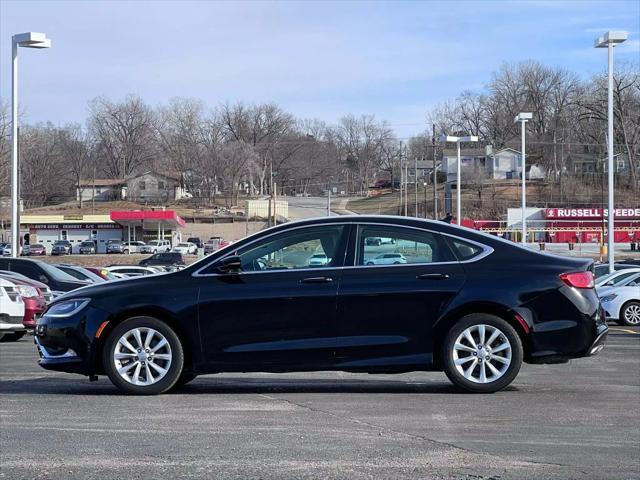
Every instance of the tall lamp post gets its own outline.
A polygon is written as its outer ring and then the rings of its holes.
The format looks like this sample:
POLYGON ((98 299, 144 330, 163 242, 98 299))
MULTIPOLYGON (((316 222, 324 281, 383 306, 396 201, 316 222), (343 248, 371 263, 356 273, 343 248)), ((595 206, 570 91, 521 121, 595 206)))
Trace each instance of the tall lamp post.
POLYGON ((532 113, 528 112, 520 112, 515 118, 514 122, 516 123, 521 122, 521 165, 522 173, 521 171, 522 185, 522 237, 521 241, 523 245, 526 245, 527 234, 526 217, 526 157, 525 148, 526 126, 526 122, 532 118, 532 113))
POLYGON ((11 223, 11 229, 12 257, 17 258, 20 252, 19 237, 19 175, 18 152, 18 47, 31 48, 49 48, 51 45, 51 40, 46 38, 46 34, 33 32, 27 32, 12 36, 12 142, 11 159, 12 163, 11 180, 11 206, 12 210, 11 223))
POLYGON ((608 162, 608 239, 607 245, 609 269, 610 274, 614 271, 614 179, 613 145, 614 147, 613 130, 613 49, 615 45, 624 42, 628 37, 627 31, 608 31, 604 36, 600 37, 595 40, 595 48, 608 48, 608 127, 607 140, 608 162))
POLYGON ((456 169, 457 173, 457 185, 456 190, 457 202, 457 206, 456 221, 458 225, 461 225, 462 216, 461 211, 461 153, 460 144, 463 142, 478 142, 478 136, 467 136, 461 137, 444 135, 440 137, 442 142, 455 142, 457 145, 457 165, 456 169))

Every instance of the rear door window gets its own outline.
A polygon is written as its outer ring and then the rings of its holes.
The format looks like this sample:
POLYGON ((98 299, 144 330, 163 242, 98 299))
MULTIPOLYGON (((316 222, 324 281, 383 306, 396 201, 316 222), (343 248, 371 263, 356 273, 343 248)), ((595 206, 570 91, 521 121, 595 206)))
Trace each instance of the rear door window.
POLYGON ((436 233, 422 230, 402 227, 377 225, 364 225, 359 228, 359 232, 357 246, 356 265, 368 266, 385 265, 423 264, 456 261, 442 236, 436 233))

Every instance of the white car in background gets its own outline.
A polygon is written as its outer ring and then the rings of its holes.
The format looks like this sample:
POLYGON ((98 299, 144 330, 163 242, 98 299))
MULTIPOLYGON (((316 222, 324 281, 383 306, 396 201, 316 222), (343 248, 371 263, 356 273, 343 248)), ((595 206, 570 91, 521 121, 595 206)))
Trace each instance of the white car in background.
POLYGON ((182 242, 177 245, 177 246, 173 248, 172 252, 177 252, 183 254, 196 254, 197 252, 197 245, 193 243, 189 242, 182 242))
POLYGON ((136 277, 156 274, 161 273, 160 271, 155 269, 156 268, 131 265, 115 265, 113 266, 105 267, 108 271, 112 273, 117 275, 121 275, 125 277, 136 277))
POLYGON ((25 314, 25 308, 23 300, 18 288, 14 283, 6 279, 0 278, 0 340, 7 334, 22 332, 26 329, 22 322, 25 314))
POLYGON ((622 270, 614 271, 613 273, 607 274, 596 279, 595 284, 596 288, 601 287, 605 287, 616 286, 620 284, 630 277, 637 273, 640 273, 640 267, 635 268, 631 268, 622 270))
POLYGON ((406 258, 402 254, 398 253, 384 253, 372 258, 366 260, 364 265, 385 265, 402 264, 406 264, 407 262, 406 258))
POLYGON ((167 240, 151 240, 145 245, 140 248, 140 253, 149 253, 153 254, 158 253, 162 253, 171 251, 171 243, 167 240))
POLYGON ((330 260, 325 253, 314 253, 308 260, 308 266, 314 267, 317 266, 323 266, 327 265, 330 261, 330 260))
POLYGON ((596 289, 607 318, 613 320, 622 325, 631 326, 636 326, 640 325, 640 271, 624 279, 624 280, 615 286, 603 286, 596 289))
POLYGON ((123 242, 124 250, 128 250, 131 253, 141 253, 141 249, 145 246, 145 243, 141 241, 129 241, 127 242, 123 242))

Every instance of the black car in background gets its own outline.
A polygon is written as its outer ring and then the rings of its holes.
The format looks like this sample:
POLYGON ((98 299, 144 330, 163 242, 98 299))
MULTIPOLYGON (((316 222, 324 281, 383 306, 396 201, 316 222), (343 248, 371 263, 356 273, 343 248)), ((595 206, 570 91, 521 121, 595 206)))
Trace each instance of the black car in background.
POLYGON ((137 394, 163 393, 204 373, 264 371, 274 372, 329 370, 377 373, 442 370, 456 386, 471 392, 495 392, 512 383, 523 363, 557 363, 598 353, 603 348, 608 330, 593 284, 592 261, 539 253, 490 235, 444 223, 403 217, 341 216, 290 223, 259 232, 178 272, 107 283, 58 297, 37 324, 36 338, 43 368, 92 376, 106 374, 121 391, 137 394), (390 253, 402 254, 407 263, 392 265, 367 265, 371 258, 390 253), (311 262, 313 256, 326 255, 326 262, 311 262), (379 245, 368 238, 393 239, 379 245))
POLYGON ((198 249, 199 248, 203 248, 204 246, 203 242, 202 241, 199 237, 189 237, 187 240, 188 243, 192 243, 196 245, 198 249))
POLYGON ((63 255, 72 254, 72 244, 67 240, 58 240, 55 241, 51 251, 51 255, 63 255))
POLYGON ((185 262, 182 253, 178 252, 160 252, 162 253, 157 253, 148 258, 144 259, 139 262, 139 266, 147 267, 152 266, 173 267, 184 266, 185 262))
POLYGON ((84 241, 80 244, 79 249, 79 253, 82 254, 96 254, 97 252, 96 243, 91 240, 87 240, 89 241, 84 241))
POLYGON ((57 294, 62 292, 66 292, 92 284, 89 282, 81 281, 67 274, 61 270, 40 260, 16 258, 0 258, 0 270, 5 270, 19 273, 31 279, 46 284, 53 293, 57 294))

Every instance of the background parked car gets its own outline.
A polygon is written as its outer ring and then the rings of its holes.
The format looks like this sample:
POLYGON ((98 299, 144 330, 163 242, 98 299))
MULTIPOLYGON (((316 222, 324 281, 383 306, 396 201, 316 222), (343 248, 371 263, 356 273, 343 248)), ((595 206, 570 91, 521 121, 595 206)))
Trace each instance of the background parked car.
POLYGON ((46 249, 43 244, 39 244, 35 243, 37 244, 30 244, 25 254, 24 250, 23 249, 23 254, 30 256, 45 256, 46 254, 46 249))
POLYGON ((51 255, 68 255, 72 254, 72 244, 67 240, 56 240, 52 248, 51 255))
POLYGON ((597 291, 607 318, 613 320, 622 325, 631 326, 635 326, 640 325, 640 273, 635 273, 624 280, 615 286, 606 286, 598 288, 597 291))
POLYGON ((32 286, 38 289, 40 293, 44 298, 47 303, 51 302, 55 298, 52 292, 47 285, 43 283, 36 280, 31 279, 19 273, 5 270, 0 270, 0 275, 10 281, 14 281, 12 280, 15 279, 28 282, 32 286))
POLYGON ((601 287, 608 287, 615 286, 623 282, 628 278, 636 273, 640 273, 640 267, 635 267, 637 268, 632 268, 615 271, 613 273, 604 275, 598 278, 595 283, 596 288, 601 287))
POLYGON ((100 283, 105 281, 102 277, 87 269, 81 266, 68 264, 55 264, 54 266, 76 279, 92 283, 100 283))
MULTIPOLYGON (((594 274, 595 280, 609 273, 609 264, 595 264, 594 267, 594 274)), ((618 271, 633 268, 637 268, 637 265, 632 264, 620 263, 614 263, 614 271, 618 271)))
POLYGON ((381 254, 374 257, 366 260, 365 265, 385 265, 402 264, 406 264, 407 260, 402 254, 398 253, 384 253, 386 254, 381 254))
POLYGON ((140 253, 149 253, 153 254, 161 252, 167 252, 171 250, 171 243, 167 240, 151 240, 145 245, 140 248, 140 253))
POLYGON ((202 248, 205 246, 199 237, 190 237, 187 239, 187 243, 191 243, 195 244, 197 248, 202 248))
POLYGON ((105 267, 112 273, 121 274, 127 277, 134 277, 157 274, 160 272, 152 267, 137 266, 133 265, 115 265, 113 266, 105 267))
POLYGON ((120 240, 108 240, 106 246, 106 252, 107 254, 116 253, 128 253, 128 249, 127 248, 125 252, 125 247, 124 243, 120 240))
MULTIPOLYGON (((4 244, 4 245, 0 250, 0 254, 3 256, 11 256, 12 254, 12 245, 10 244, 4 244)), ((19 253, 21 256, 22 251, 22 247, 19 247, 19 253)))
POLYGON ((80 254, 95 254, 97 253, 96 244, 94 241, 89 240, 85 241, 84 241, 80 244, 79 251, 80 254))
MULTIPOLYGON (((46 307, 47 302, 40 289, 35 287, 32 280, 19 278, 10 276, 5 276, 0 274, 0 277, 10 281, 15 284, 17 290, 21 296, 24 304, 24 315, 22 323, 28 329, 34 329, 36 324, 37 319, 42 313, 46 307)), ((14 339, 19 340, 26 332, 17 332, 14 339)))
POLYGON ((230 243, 221 237, 211 237, 204 245, 204 254, 207 255, 227 246, 230 243))
POLYGON ((308 265, 312 267, 315 266, 323 266, 329 263, 329 259, 325 253, 316 253, 311 256, 308 261, 308 265))
POLYGON ((157 266, 172 267, 174 268, 184 266, 185 262, 182 254, 178 252, 166 252, 164 253, 158 253, 146 259, 141 260, 139 263, 140 266, 157 266))
POLYGON ((110 272, 106 268, 96 267, 92 267, 88 266, 83 268, 90 271, 104 279, 106 281, 117 280, 115 279, 122 278, 110 272))
POLYGON ((123 243, 124 247, 124 252, 122 253, 141 253, 141 248, 145 246, 145 243, 141 241, 128 241, 123 243))
POLYGON ((18 340, 26 329, 22 322, 24 317, 25 311, 24 303, 15 283, 0 277, 0 341, 13 341, 18 340))
POLYGON ((0 258, 0 270, 6 270, 22 274, 32 279, 46 284, 56 297, 56 292, 67 292, 85 286, 90 285, 90 282, 80 281, 57 268, 40 260, 19 258, 5 258, 0 258))
POLYGON ((173 252, 177 252, 183 254, 196 254, 197 252, 197 247, 194 243, 186 242, 182 242, 172 249, 173 252))

